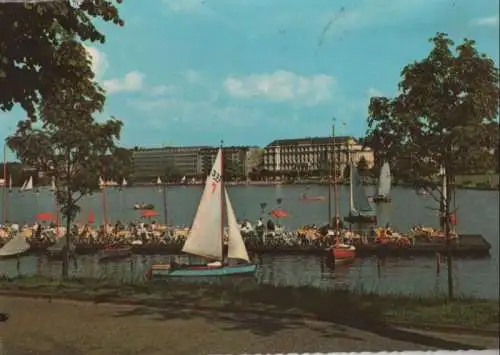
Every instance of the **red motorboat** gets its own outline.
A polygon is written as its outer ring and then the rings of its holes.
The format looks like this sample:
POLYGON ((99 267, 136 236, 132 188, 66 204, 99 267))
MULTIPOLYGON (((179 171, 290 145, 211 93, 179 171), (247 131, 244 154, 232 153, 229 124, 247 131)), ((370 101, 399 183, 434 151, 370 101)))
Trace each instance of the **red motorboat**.
POLYGON ((340 243, 339 243, 330 249, 330 251, 334 258, 335 263, 338 263, 350 261, 354 260, 356 255, 356 249, 354 246, 340 243))

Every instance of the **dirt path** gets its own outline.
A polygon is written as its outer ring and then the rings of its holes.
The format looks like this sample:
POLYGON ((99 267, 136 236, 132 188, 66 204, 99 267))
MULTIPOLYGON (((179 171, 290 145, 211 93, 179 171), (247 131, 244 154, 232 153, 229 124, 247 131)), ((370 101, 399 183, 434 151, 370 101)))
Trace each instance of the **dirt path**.
POLYGON ((249 315, 178 310, 162 310, 129 306, 101 305, 68 301, 53 301, 5 297, 0 297, 0 311, 11 314, 7 323, 0 323, 0 334, 5 354, 25 355, 29 354, 66 355, 169 355, 181 355, 214 354, 312 352, 351 351, 374 351, 440 349, 498 348, 498 339, 473 336, 446 335, 426 332, 397 329, 380 329, 368 331, 323 322, 292 319, 267 318, 249 315))

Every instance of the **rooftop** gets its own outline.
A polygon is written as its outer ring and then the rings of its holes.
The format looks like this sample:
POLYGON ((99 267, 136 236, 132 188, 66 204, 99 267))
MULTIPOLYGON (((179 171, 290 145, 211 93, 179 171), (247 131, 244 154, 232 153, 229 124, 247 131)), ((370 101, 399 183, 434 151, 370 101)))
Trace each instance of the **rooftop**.
POLYGON ((267 147, 275 146, 288 145, 297 145, 316 144, 314 145, 323 144, 328 144, 334 141, 339 144, 346 143, 350 139, 357 143, 357 139, 351 136, 338 136, 334 137, 311 137, 288 139, 281 139, 272 141, 267 147))

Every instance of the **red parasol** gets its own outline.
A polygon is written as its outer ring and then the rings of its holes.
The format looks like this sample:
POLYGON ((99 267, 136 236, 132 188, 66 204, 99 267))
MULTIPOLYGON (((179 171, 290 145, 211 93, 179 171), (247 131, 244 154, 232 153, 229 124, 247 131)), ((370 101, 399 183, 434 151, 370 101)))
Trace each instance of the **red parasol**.
POLYGON ((88 216, 88 223, 91 224, 95 223, 95 217, 93 209, 91 209, 88 216))
POLYGON ((157 211, 153 210, 142 210, 141 213, 141 217, 149 218, 158 216, 160 214, 157 211))
POLYGON ((39 221, 56 221, 56 217, 51 213, 47 212, 48 213, 40 213, 36 214, 35 218, 39 221))
POLYGON ((283 218, 288 217, 288 213, 284 210, 280 208, 277 208, 270 212, 270 215, 276 218, 283 218))

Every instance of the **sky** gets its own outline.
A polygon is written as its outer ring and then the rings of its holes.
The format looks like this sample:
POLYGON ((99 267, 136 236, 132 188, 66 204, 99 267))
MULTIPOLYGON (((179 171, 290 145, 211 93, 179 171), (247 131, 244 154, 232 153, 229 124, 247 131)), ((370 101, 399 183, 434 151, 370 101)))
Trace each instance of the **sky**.
MULTIPOLYGON (((100 118, 115 116, 124 122, 120 145, 127 147, 139 146, 152 147, 167 145, 218 145, 222 139, 225 145, 266 145, 275 139, 308 137, 329 135, 332 119, 336 119, 337 135, 363 136, 365 132, 368 103, 371 96, 396 94, 401 71, 404 66, 427 55, 431 47, 428 39, 438 32, 447 32, 457 43, 466 37, 476 40, 480 50, 499 62, 499 0, 208 0, 155 0, 139 1, 125 0, 119 7, 125 27, 98 23, 98 27, 107 34, 105 45, 87 44, 97 79, 107 91, 106 107, 100 118)), ((0 113, 0 136, 7 136, 24 115, 20 108, 6 114, 0 113)))

